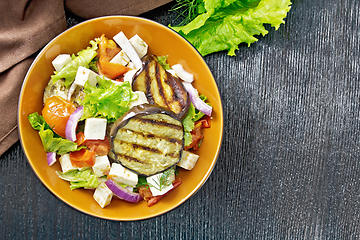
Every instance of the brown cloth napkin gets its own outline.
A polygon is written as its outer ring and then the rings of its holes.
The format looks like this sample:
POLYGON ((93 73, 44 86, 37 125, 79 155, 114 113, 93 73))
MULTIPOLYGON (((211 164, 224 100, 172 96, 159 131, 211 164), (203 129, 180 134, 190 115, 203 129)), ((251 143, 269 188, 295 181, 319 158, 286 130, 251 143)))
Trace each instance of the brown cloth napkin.
POLYGON ((53 38, 67 28, 65 13, 65 8, 76 15, 85 19, 108 15, 138 15, 158 7, 172 0, 129 0, 125 1, 113 0, 22 0, 15 1, 11 0, 2 0, 0 3, 0 18, 1 22, 0 29, 0 112, 1 119, 0 130, 0 156, 19 139, 17 125, 17 114, 18 100, 22 83, 28 69, 33 61, 35 53, 49 42, 53 38))

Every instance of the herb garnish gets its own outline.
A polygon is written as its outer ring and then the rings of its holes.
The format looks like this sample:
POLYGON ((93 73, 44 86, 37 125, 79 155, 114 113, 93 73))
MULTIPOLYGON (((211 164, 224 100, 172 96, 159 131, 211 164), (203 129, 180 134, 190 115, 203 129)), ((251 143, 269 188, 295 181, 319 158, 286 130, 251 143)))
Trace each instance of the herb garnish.
POLYGON ((200 14, 204 12, 205 12, 204 4, 204 0, 176 0, 177 3, 172 7, 170 11, 176 11, 178 14, 177 18, 174 20, 176 20, 180 17, 184 18, 179 25, 180 26, 186 25, 187 24, 193 20, 200 14))
POLYGON ((154 180, 155 184, 155 185, 152 184, 147 182, 145 177, 140 177, 139 175, 139 180, 137 185, 136 188, 142 187, 143 186, 147 188, 151 187, 156 189, 159 191, 161 191, 172 184, 172 181, 170 180, 170 176, 176 172, 175 167, 173 167, 168 170, 163 172, 163 173, 158 175, 157 179, 154 180))
POLYGON ((159 177, 158 175, 157 180, 155 179, 154 181, 156 185, 156 186, 149 184, 150 186, 158 190, 159 191, 161 191, 172 184, 172 181, 170 180, 170 176, 175 173, 175 169, 174 168, 170 168, 170 169, 164 172, 159 177))

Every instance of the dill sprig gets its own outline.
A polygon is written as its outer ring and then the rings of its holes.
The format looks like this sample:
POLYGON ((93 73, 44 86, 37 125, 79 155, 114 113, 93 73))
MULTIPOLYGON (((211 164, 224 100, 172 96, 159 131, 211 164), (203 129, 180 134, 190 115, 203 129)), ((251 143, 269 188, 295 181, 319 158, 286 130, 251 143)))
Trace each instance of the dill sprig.
POLYGON ((173 167, 168 170, 164 172, 160 175, 158 176, 157 181, 155 179, 155 185, 148 183, 145 177, 139 176, 139 180, 137 185, 136 188, 144 187, 147 188, 151 187, 161 191, 172 184, 171 179, 170 181, 170 176, 175 173, 176 175, 176 167, 173 167))
POLYGON ((161 191, 172 184, 172 181, 170 180, 170 176, 175 173, 175 169, 174 168, 170 168, 170 169, 164 172, 156 179, 158 180, 154 180, 156 186, 149 184, 150 186, 158 190, 159 191, 161 191))
POLYGON ((169 10, 171 11, 175 11, 179 14, 178 15, 175 20, 176 20, 180 17, 183 17, 183 19, 179 25, 177 26, 182 26, 187 24, 196 18, 200 14, 205 12, 204 4, 203 0, 176 0, 177 3, 169 10))

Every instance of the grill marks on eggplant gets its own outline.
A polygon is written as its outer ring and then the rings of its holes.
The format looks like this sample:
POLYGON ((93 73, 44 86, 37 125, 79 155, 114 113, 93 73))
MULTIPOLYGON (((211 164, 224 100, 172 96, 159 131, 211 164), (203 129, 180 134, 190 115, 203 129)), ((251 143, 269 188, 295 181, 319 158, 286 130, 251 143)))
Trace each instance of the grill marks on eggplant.
POLYGON ((168 72, 159 64, 154 56, 147 56, 143 59, 144 65, 142 69, 135 77, 133 84, 133 89, 137 91, 142 91, 145 93, 150 104, 156 104, 160 106, 165 107, 169 109, 175 113, 180 119, 184 116, 189 108, 190 102, 187 92, 183 86, 180 80, 168 72))
POLYGON ((170 122, 165 122, 152 119, 139 118, 141 119, 137 119, 134 121, 139 121, 143 123, 148 123, 154 125, 162 126, 172 128, 176 130, 181 130, 182 128, 182 126, 177 125, 169 123, 170 122))
POLYGON ((181 121, 173 118, 165 114, 152 114, 139 117, 135 117, 129 120, 123 127, 119 128, 113 141, 113 147, 118 161, 124 166, 142 175, 152 175, 165 170, 178 162, 181 156, 181 151, 183 147, 183 129, 181 121))
MULTIPOLYGON (((129 129, 123 128, 121 128, 118 132, 118 134, 126 134, 127 131, 129 135, 130 133, 138 138, 151 139, 160 141, 165 140, 163 141, 168 141, 172 143, 182 144, 182 139, 175 138, 163 136, 159 136, 152 134, 145 134, 141 132, 137 132, 129 129)), ((182 129, 177 129, 180 130, 182 129)))
MULTIPOLYGON (((168 99, 167 98, 165 94, 164 86, 163 86, 162 82, 163 76, 160 74, 163 73, 159 70, 162 70, 158 67, 160 66, 161 68, 160 64, 154 62, 155 64, 155 73, 154 73, 156 81, 156 85, 154 85, 155 90, 157 85, 158 89, 158 92, 160 99, 164 100, 163 103, 167 108, 170 108, 168 99)), ((168 83, 165 78, 165 83, 168 83)), ((156 102, 152 103, 155 104, 155 103, 156 102)))
MULTIPOLYGON (((118 134, 122 134, 124 137, 126 134, 130 134, 137 137, 135 138, 137 139, 141 139, 143 140, 148 138, 149 142, 153 142, 168 141, 169 143, 178 144, 182 144, 182 140, 174 138, 159 136, 157 136, 153 134, 144 134, 140 132, 131 131, 131 130, 123 128, 124 129, 119 130, 118 134)), ((154 148, 144 145, 140 145, 136 143, 131 142, 133 141, 120 140, 116 137, 115 141, 118 145, 119 144, 127 145, 135 150, 142 150, 151 152, 159 154, 163 154, 163 150, 162 152, 161 149, 154 148)))
POLYGON ((136 150, 140 149, 145 151, 149 151, 153 153, 162 154, 162 151, 160 151, 157 149, 145 146, 143 146, 136 144, 132 144, 132 148, 135 150, 136 150))
POLYGON ((136 158, 122 154, 118 154, 118 157, 125 159, 130 162, 131 161, 137 162, 140 163, 144 164, 146 163, 136 158))

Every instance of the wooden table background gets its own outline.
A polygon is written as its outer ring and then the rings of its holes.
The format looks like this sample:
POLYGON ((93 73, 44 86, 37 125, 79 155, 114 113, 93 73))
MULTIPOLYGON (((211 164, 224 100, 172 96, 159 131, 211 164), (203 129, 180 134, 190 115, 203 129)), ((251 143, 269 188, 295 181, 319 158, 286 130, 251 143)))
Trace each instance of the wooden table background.
MULTIPOLYGON (((360 239, 360 204, 359 95, 359 73, 360 1, 342 0, 293 0, 292 8, 284 24, 276 31, 269 27, 269 34, 250 46, 242 45, 234 58, 222 52, 204 57, 215 78, 223 101, 225 123, 222 149, 212 175, 200 190, 182 205, 163 215, 147 220, 132 222, 119 222, 103 220, 81 213, 60 201, 44 187, 33 172, 18 142, 0 158, 0 239, 223 239, 360 239)), ((175 14, 169 11, 173 2, 140 16, 152 19, 165 25, 175 23, 175 14)), ((83 20, 68 14, 68 25, 72 26, 83 20)))

